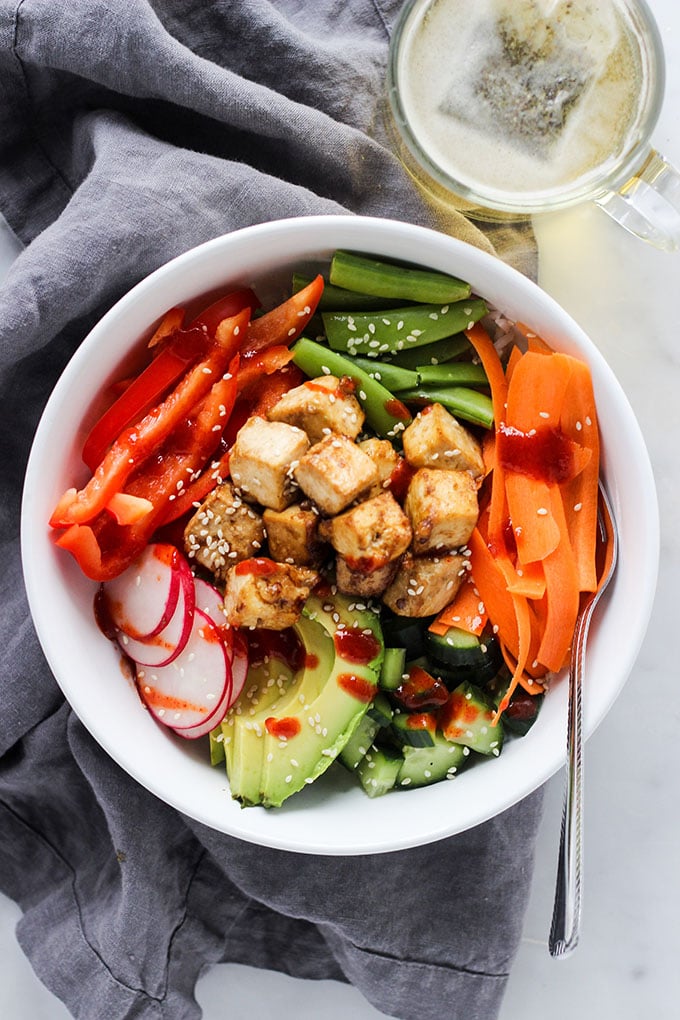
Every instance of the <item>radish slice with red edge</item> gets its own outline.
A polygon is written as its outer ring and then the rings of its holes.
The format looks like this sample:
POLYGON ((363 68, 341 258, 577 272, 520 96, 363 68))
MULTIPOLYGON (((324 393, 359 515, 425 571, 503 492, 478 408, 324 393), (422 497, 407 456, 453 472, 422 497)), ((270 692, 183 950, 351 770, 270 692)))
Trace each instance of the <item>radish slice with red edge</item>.
POLYGON ((232 696, 229 708, 234 703, 241 693, 245 684, 249 663, 249 651, 247 641, 241 632, 232 628, 232 657, 231 661, 232 675, 232 696))
POLYGON ((155 668, 139 666, 137 670, 137 687, 143 702, 158 721, 173 729, 184 730, 202 726, 210 720, 217 724, 217 714, 224 702, 229 700, 231 689, 231 670, 224 644, 214 623, 201 610, 195 610, 189 638, 182 652, 168 665, 155 668))
POLYGON ((219 590, 209 582, 200 577, 194 577, 195 597, 195 605, 211 619, 218 628, 227 648, 227 651, 231 659, 233 652, 234 630, 228 623, 225 615, 223 597, 219 590))
MULTIPOLYGON (((156 668, 169 665, 183 651, 190 636, 194 617, 195 595, 193 576, 185 560, 184 565, 179 568, 180 589, 175 611, 168 624, 158 633, 146 639, 138 639, 120 631, 116 636, 119 644, 124 653, 138 664, 156 668)), ((149 600, 154 598, 154 589, 148 595, 149 600)))
POLYGON ((174 614, 180 591, 180 572, 185 563, 184 557, 175 546, 165 543, 153 543, 148 545, 136 560, 120 575, 102 585, 103 609, 114 628, 140 640, 153 637, 167 626, 174 614))

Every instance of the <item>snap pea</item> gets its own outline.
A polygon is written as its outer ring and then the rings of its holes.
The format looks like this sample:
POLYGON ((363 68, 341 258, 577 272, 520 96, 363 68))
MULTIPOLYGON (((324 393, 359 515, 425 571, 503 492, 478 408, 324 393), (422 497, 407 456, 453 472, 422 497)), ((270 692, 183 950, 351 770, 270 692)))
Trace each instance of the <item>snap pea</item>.
POLYGON ((479 297, 448 304, 425 304, 406 306, 381 312, 322 312, 325 333, 332 350, 375 357, 428 344, 460 332, 486 315, 488 310, 486 304, 479 297))
POLYGON ((468 361, 459 361, 441 365, 421 365, 416 368, 416 374, 418 378, 418 385, 425 387, 438 386, 469 386, 476 387, 489 385, 488 378, 482 365, 468 361))
MULTIPOLYGON (((325 282, 323 291, 317 307, 318 311, 348 311, 363 310, 376 311, 398 307, 404 301, 393 298, 383 298, 367 293, 359 293, 325 282)), ((311 282, 313 277, 294 272, 292 279, 293 292, 296 293, 311 282)))
POLYGON ((350 359, 336 352, 330 350, 323 345, 301 336, 292 347, 294 363, 311 379, 328 373, 338 377, 348 376, 356 383, 355 395, 361 404, 368 423, 378 436, 394 439, 411 421, 411 414, 402 402, 389 390, 350 359))
POLYGON ((385 262, 377 259, 338 249, 332 257, 329 276, 331 284, 359 293, 422 303, 449 303, 468 298, 472 292, 469 284, 455 277, 439 272, 385 262))
POLYGON ((417 387, 411 390, 401 391, 398 396, 407 403, 426 404, 439 403, 452 413, 456 417, 471 423, 487 428, 491 428, 493 424, 493 407, 491 399, 488 395, 477 390, 461 386, 446 388, 417 387))
POLYGON ((418 372, 409 370, 393 363, 360 357, 353 357, 351 361, 393 392, 416 387, 420 384, 420 378, 418 372))
POLYGON ((463 333, 456 335, 428 344, 411 349, 406 349, 384 356, 389 357, 390 362, 411 370, 415 370, 422 365, 436 365, 448 362, 466 353, 472 353, 472 347, 463 333))

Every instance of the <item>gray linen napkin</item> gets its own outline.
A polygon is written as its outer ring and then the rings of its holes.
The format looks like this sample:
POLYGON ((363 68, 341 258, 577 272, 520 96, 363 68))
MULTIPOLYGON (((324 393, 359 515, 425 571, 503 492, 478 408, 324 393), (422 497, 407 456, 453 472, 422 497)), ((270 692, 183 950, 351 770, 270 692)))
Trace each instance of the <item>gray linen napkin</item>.
POLYGON ((48 670, 32 628, 22 584, 18 537, 20 496, 26 459, 40 413, 60 372, 95 320, 127 289, 154 268, 199 242, 248 224, 289 216, 347 212, 396 217, 451 231, 535 274, 536 251, 526 228, 478 228, 457 215, 427 207, 385 145, 380 103, 389 32, 400 4, 394 0, 89 0, 0 0, 0 209, 25 247, 0 291, 1 522, 0 625, 0 888, 22 906, 18 937, 39 978, 82 1020, 200 1016, 193 989, 202 969, 216 961, 235 961, 307 978, 351 981, 379 1011, 398 1018, 492 1020, 499 1007, 522 927, 541 803, 540 791, 499 817, 453 839, 384 856, 321 858, 259 848, 204 828, 165 806, 121 771, 96 745, 70 710, 48 670), (392 913, 395 889, 400 903, 398 919, 392 913))

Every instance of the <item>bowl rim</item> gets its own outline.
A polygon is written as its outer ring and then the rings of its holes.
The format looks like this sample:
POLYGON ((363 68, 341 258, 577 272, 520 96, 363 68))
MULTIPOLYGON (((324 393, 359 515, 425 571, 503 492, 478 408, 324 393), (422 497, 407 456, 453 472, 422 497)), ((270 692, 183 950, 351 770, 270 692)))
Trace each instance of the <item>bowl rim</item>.
MULTIPOLYGON (((641 430, 622 388, 601 353, 569 314, 535 283, 492 254, 436 230, 392 219, 349 215, 324 215, 291 218, 253 225, 216 237, 177 256, 137 283, 106 312, 85 337, 55 385, 38 424, 26 470, 21 517, 21 548, 25 585, 34 625, 50 668, 76 715, 105 752, 143 787, 184 814, 218 831, 269 847, 306 853, 351 855, 394 851, 444 838, 488 820, 528 796, 563 766, 565 744, 545 746, 537 731, 531 751, 543 764, 528 771, 524 757, 518 766, 515 754, 490 801, 471 806, 469 796, 462 798, 466 811, 442 813, 443 793, 433 786, 421 789, 412 815, 404 816, 401 808, 381 806, 357 790, 377 819, 366 831, 334 829, 330 812, 335 801, 342 815, 350 790, 333 788, 329 804, 309 796, 317 782, 276 811, 254 808, 233 813, 225 776, 218 791, 192 796, 191 784, 208 763, 187 757, 186 777, 179 775, 176 789, 169 789, 161 770, 141 752, 134 754, 108 733, 92 709, 91 696, 75 684, 63 667, 65 633, 56 631, 43 591, 44 569, 34 551, 50 541, 37 513, 36 487, 49 465, 47 450, 74 385, 100 344, 126 318, 150 324, 170 306, 162 295, 195 285, 207 267, 222 259, 225 286, 233 284, 234 272, 228 265, 240 251, 277 252, 286 245, 307 247, 311 261, 314 251, 351 247, 364 252, 414 248, 413 261, 454 272, 451 265, 462 258, 468 279, 492 277, 500 290, 514 288, 558 330, 564 330, 569 345, 589 361, 595 383, 624 424, 629 456, 635 461, 638 483, 647 497, 634 511, 644 515, 646 558, 638 581, 636 615, 619 639, 625 647, 626 662, 617 662, 617 680, 585 702, 584 734, 587 739, 600 724, 622 690, 640 650, 651 613, 658 572, 659 550, 659 512, 653 473, 641 430), (305 796, 305 808, 291 803, 305 796), (403 818, 412 817, 407 832, 403 818), (428 257, 417 254, 420 246, 428 257)), ((561 683, 549 694, 566 740, 566 684, 561 683)), ((55 586, 71 588, 70 563, 49 564, 55 586)), ((618 483, 609 490, 617 517, 626 511, 618 483)), ((137 334, 118 351, 118 362, 138 340, 137 334)), ((483 792, 485 785, 472 771, 466 773, 483 792)), ((611 457, 602 461, 605 478, 614 463, 611 457)), ((605 603, 617 598, 615 583, 605 603)), ((401 801, 399 795, 379 801, 401 801)), ((507 761, 507 750, 496 763, 507 761)))

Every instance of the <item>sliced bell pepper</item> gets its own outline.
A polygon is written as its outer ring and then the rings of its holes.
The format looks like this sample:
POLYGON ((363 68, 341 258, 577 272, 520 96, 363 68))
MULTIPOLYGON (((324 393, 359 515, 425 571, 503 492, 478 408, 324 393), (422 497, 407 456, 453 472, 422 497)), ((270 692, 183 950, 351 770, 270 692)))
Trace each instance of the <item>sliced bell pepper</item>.
POLYGON ((188 416, 183 419, 154 455, 136 469, 129 479, 124 495, 133 501, 149 501, 150 511, 128 524, 121 524, 106 507, 85 523, 73 523, 57 538, 56 544, 73 555, 84 574, 93 580, 103 582, 120 574, 143 549, 159 526, 164 524, 168 508, 183 491, 188 480, 201 471, 219 443, 235 386, 235 376, 228 374, 227 378, 219 379, 188 416))
POLYGON ((324 285, 323 277, 319 274, 310 284, 270 311, 251 321, 242 350, 243 355, 247 356, 275 345, 289 346, 301 335, 314 314, 323 291, 324 285))
POLYGON ((88 483, 79 491, 70 488, 59 501, 50 520, 51 527, 62 527, 74 523, 87 523, 101 511, 116 492, 123 491, 127 479, 151 456, 210 389, 214 381, 223 374, 237 352, 251 313, 246 309, 223 325, 218 343, 211 345, 205 357, 189 370, 169 396, 133 427, 124 430, 97 467, 88 483))
POLYGON ((215 336, 217 328, 223 320, 233 317, 245 308, 249 308, 251 313, 260 307, 260 302, 254 291, 250 288, 239 288, 219 298, 208 306, 191 320, 188 328, 198 328, 211 337, 215 336))

